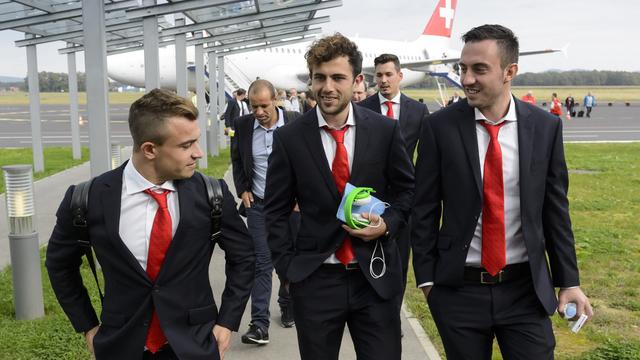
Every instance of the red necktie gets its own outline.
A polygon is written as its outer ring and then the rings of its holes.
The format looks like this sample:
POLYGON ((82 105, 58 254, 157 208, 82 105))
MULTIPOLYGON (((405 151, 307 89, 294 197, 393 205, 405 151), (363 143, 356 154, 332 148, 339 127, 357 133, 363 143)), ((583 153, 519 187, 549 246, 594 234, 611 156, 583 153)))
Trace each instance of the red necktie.
MULTIPOLYGON (((335 156, 332 163, 332 172, 333 178, 339 193, 342 195, 345 187, 350 175, 349 170, 348 156, 346 148, 344 145, 344 137, 349 125, 345 125, 342 129, 337 130, 324 127, 325 130, 333 137, 336 142, 336 149, 335 156)), ((344 238, 342 245, 336 250, 336 256, 340 262, 346 266, 354 257, 354 255, 350 238, 348 235, 344 238)))
POLYGON ((483 121, 479 123, 486 128, 491 138, 488 147, 484 164, 483 193, 482 228, 482 248, 481 265, 494 277, 506 264, 506 251, 505 232, 504 209, 504 189, 501 146, 498 141, 498 133, 501 127, 507 123, 506 120, 497 125, 491 125, 483 121))
POLYGON ((387 106, 387 111, 386 116, 390 118, 395 120, 395 118, 393 110, 393 102, 391 101, 386 101, 385 103, 387 106))
MULTIPOLYGON (((148 194, 158 203, 158 208, 155 215, 153 225, 150 236, 150 240, 146 271, 151 280, 155 282, 164 260, 168 248, 172 239, 172 220, 167 205, 167 196, 170 190, 163 190, 159 194, 149 189, 144 192, 148 194)), ((145 344, 151 353, 155 353, 165 344, 167 340, 161 328, 157 314, 154 308, 145 344)))

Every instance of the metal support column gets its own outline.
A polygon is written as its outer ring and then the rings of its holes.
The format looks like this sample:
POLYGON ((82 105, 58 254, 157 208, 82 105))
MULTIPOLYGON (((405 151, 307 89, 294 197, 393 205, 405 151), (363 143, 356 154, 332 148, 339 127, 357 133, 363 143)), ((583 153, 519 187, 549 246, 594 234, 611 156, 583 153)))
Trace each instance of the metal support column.
POLYGON ((209 114, 210 124, 208 134, 208 146, 211 156, 219 156, 218 131, 218 104, 216 77, 216 56, 214 52, 210 52, 208 57, 209 79, 209 96, 210 100, 209 109, 209 114))
MULTIPOLYGON (((199 113, 198 119, 201 132, 200 139, 200 146, 203 152, 203 156, 198 163, 199 167, 205 169, 208 167, 207 150, 207 118, 205 92, 205 82, 204 59, 203 45, 201 44, 195 46, 195 70, 196 86, 197 106, 199 113)), ((196 38, 202 37, 202 32, 196 33, 196 38)))
MULTIPOLYGON (((183 33, 175 35, 175 46, 176 68, 176 90, 178 95, 185 97, 187 96, 188 87, 187 82, 187 72, 186 49, 186 34, 183 33)), ((184 26, 185 20, 182 16, 178 18, 176 14, 175 23, 175 27, 184 26)))
MULTIPOLYGON (((75 52, 67 54, 68 70, 69 93, 70 103, 70 121, 72 145, 72 156, 75 161, 81 159, 81 149, 79 129, 78 93, 76 66, 76 53, 75 52)), ((71 42, 66 45, 69 47, 75 46, 71 42)))
POLYGON ((223 108, 226 100, 225 97, 225 81, 224 60, 224 56, 219 56, 218 59, 218 80, 219 88, 218 86, 219 91, 218 94, 219 98, 218 103, 219 103, 221 108, 223 108))
MULTIPOLYGON (((224 56, 219 56, 218 59, 218 100, 220 111, 223 111, 226 100, 225 91, 226 93, 225 79, 224 60, 224 56)), ((223 134, 220 139, 221 148, 226 148, 227 139, 223 134)))
MULTIPOLYGON (((26 45, 28 75, 29 97, 29 108, 31 124, 32 146, 34 172, 39 172, 44 171, 44 161, 41 130, 40 109, 40 102, 39 79, 37 65, 37 52, 36 45, 26 45)), ((30 39, 35 36, 27 33, 26 38, 30 39)))
MULTIPOLYGON (((158 27, 157 16, 150 16, 143 19, 144 52, 145 70, 145 90, 147 93, 156 88, 160 88, 159 67, 159 48, 158 27)), ((156 0, 144 0, 143 4, 147 6, 156 5, 156 0)))
POLYGON ((85 48, 86 79, 87 107, 87 114, 89 121, 90 162, 91 176, 97 176, 111 169, 109 116, 106 49, 105 36, 105 10, 103 1, 82 1, 82 7, 84 44, 85 48))

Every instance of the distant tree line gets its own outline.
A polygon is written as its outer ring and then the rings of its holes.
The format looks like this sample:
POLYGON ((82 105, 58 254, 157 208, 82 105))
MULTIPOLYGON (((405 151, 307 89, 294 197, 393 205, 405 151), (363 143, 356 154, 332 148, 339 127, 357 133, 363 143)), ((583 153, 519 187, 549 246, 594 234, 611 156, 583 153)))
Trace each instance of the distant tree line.
MULTIPOLYGON (((640 72, 614 71, 601 71, 595 70, 591 71, 578 70, 574 71, 548 71, 540 73, 528 73, 518 74, 514 80, 512 85, 519 86, 640 86, 640 72)), ((435 79, 428 77, 426 80, 411 87, 413 88, 437 88, 435 79)), ((447 81, 447 86, 451 85, 447 81)))
MULTIPOLYGON (((39 87, 41 92, 69 92, 68 73, 59 73, 43 71, 38 73, 39 81, 39 87)), ((86 77, 85 73, 77 72, 78 91, 82 92, 86 90, 86 77)), ((28 80, 26 77, 21 88, 28 92, 28 80)))

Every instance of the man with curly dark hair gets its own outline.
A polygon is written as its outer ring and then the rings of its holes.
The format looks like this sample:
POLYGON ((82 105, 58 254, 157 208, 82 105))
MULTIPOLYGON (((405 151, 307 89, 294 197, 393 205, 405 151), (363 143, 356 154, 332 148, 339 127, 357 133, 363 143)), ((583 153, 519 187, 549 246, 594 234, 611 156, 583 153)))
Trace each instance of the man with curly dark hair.
POLYGON ((400 360, 401 356, 400 321, 396 300, 402 290, 402 271, 396 238, 406 225, 413 193, 413 168, 397 123, 367 109, 353 105, 351 101, 354 86, 364 80, 361 72, 362 56, 355 44, 340 34, 319 39, 305 54, 311 78, 311 89, 317 100, 317 106, 292 123, 275 131, 267 175, 265 214, 273 263, 276 271, 289 279, 301 359, 338 359, 344 327, 348 325, 358 359, 400 360), (390 205, 381 216, 361 214, 371 225, 355 231, 343 224, 335 217, 347 183, 375 188, 377 197, 390 205), (296 200, 300 208, 301 224, 295 244, 284 230, 296 200))

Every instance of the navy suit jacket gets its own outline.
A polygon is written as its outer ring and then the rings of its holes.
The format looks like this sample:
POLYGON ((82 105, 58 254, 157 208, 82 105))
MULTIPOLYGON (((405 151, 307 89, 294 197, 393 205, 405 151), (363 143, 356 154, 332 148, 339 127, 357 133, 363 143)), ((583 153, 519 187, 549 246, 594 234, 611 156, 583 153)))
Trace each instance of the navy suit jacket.
MULTIPOLYGON (((209 264, 215 244, 211 239, 211 209, 203 181, 197 176, 174 182, 179 196, 180 221, 156 281, 151 280, 119 236, 119 224, 123 166, 96 177, 90 189, 87 218, 89 237, 104 276, 105 295, 100 318, 100 328, 94 339, 96 359, 140 359, 143 352, 149 323, 154 309, 158 314, 162 329, 174 351, 182 359, 219 359, 217 345, 211 331, 215 323, 237 332, 253 282, 255 261, 252 241, 245 226, 236 209, 234 198, 224 183, 223 190, 224 196, 221 235, 217 244, 225 251, 227 279, 219 310, 214 300, 209 278, 209 264)), ((79 273, 83 253, 78 245, 70 207, 73 185, 66 193, 57 213, 57 221, 47 247, 46 263, 51 283, 59 302, 77 332, 83 332, 91 329, 99 324, 96 314, 79 273)))
MULTIPOLYGON (((483 185, 480 168, 474 111, 465 99, 431 115, 423 124, 416 168, 416 185, 415 199, 412 215, 412 231, 413 261, 417 284, 432 282, 437 286, 463 287, 464 268, 467 255, 482 208, 483 185)), ((554 287, 568 287, 580 285, 567 199, 568 177, 563 148, 562 125, 559 118, 521 100, 515 100, 517 116, 519 151, 519 177, 522 232, 527 251, 535 291, 541 303, 549 314, 553 313, 557 306, 554 287)))
MULTIPOLYGON (((342 243, 346 233, 336 215, 341 198, 336 186, 322 145, 316 110, 312 110, 286 126, 277 129, 274 134, 274 147, 269 162, 265 200, 265 214, 269 245, 276 271, 294 283, 304 280, 320 266, 342 243), (295 245, 288 235, 288 220, 296 199, 300 209, 301 223, 295 245)), ((402 290, 401 264, 395 239, 399 231, 405 226, 409 213, 414 184, 413 167, 405 150, 398 123, 362 107, 353 105, 356 127, 353 161, 349 182, 356 186, 367 186, 376 189, 375 196, 391 205, 383 215, 390 235, 380 240, 385 253, 387 266, 385 275, 377 279, 372 278, 369 271, 370 260, 376 241, 365 242, 355 237, 352 242, 356 258, 365 276, 378 295, 385 299, 398 295, 402 290)))
MULTIPOLYGON (((405 141, 407 153, 412 160, 420 134, 421 125, 423 120, 430 114, 426 105, 412 99, 401 93, 400 104, 400 116, 399 120, 401 132, 405 141)), ((377 93, 356 104, 367 108, 381 114, 381 110, 378 93, 377 93)))

